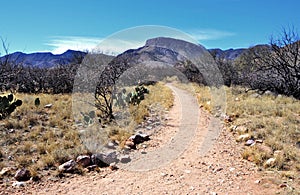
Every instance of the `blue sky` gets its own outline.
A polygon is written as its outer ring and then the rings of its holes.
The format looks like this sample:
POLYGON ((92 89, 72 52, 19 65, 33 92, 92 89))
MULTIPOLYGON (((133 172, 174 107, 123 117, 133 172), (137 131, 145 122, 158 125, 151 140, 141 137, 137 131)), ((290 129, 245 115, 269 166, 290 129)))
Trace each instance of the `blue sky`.
MULTIPOLYGON (((299 13, 300 1, 296 0, 208 0, 174 0, 170 1, 164 0, 110 0, 112 1, 105 0, 101 1, 95 0, 53 0, 49 1, 35 0, 10 0, 12 1, 0 0, 1 7, 0 36, 8 42, 9 46, 9 52, 22 51, 27 53, 39 51, 48 51, 56 53, 64 52, 67 49, 91 49, 108 36, 121 30, 143 25, 158 25, 171 27, 192 35, 201 44, 208 48, 220 48, 225 49, 247 47, 257 44, 262 44, 267 43, 271 35, 279 33, 283 26, 293 26, 297 29, 300 29, 300 15, 299 13)), ((0 48, 1 56, 4 51, 0 48)))

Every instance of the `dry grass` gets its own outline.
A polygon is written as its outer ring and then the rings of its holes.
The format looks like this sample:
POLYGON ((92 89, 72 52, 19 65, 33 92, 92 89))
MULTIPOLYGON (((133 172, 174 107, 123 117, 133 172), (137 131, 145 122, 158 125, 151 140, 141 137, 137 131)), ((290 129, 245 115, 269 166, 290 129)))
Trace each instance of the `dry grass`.
MULTIPOLYGON (((233 87, 231 88, 226 88, 226 99, 227 108, 226 113, 234 121, 226 124, 231 131, 237 136, 244 133, 249 133, 254 140, 259 139, 263 140, 263 144, 257 144, 251 147, 246 147, 242 155, 246 159, 253 161, 259 166, 263 166, 267 159, 272 157, 276 158, 275 165, 266 168, 282 171, 299 171, 300 155, 299 148, 296 147, 296 143, 300 141, 300 131, 299 127, 300 121, 300 101, 290 97, 267 95, 260 95, 253 91, 246 90, 245 88, 239 87, 233 87), (280 151, 282 155, 274 155, 275 151, 280 151), (268 150, 261 149, 260 145, 266 146, 268 150), (239 131, 242 129, 247 131, 239 131)), ((194 85, 195 90, 199 101, 206 110, 211 111, 211 100, 210 89, 207 87, 201 87, 194 85)))
MULTIPOLYGON (((129 105, 128 113, 124 115, 129 115, 125 119, 117 121, 119 125, 112 125, 106 129, 108 129, 109 139, 119 142, 121 147, 123 147, 127 139, 133 134, 135 129, 136 129, 137 125, 141 124, 149 115, 150 117, 150 112, 154 112, 153 111, 161 116, 164 115, 165 111, 170 109, 173 105, 174 97, 171 89, 167 87, 162 83, 158 83, 154 85, 147 86, 145 87, 149 90, 149 94, 145 94, 145 98, 140 104, 136 105, 129 105)), ((135 88, 127 88, 126 91, 133 91, 135 88)), ((119 112, 118 108, 116 108, 116 112, 119 112)))
MULTIPOLYGON (((16 94, 17 98, 23 100, 23 105, 17 108, 15 112, 7 119, 0 121, 0 170, 4 167, 11 167, 15 168, 22 167, 27 167, 36 178, 40 175, 44 175, 44 171, 57 169, 57 166, 64 162, 75 158, 80 154, 86 154, 90 153, 83 143, 76 125, 79 122, 73 119, 72 112, 72 98, 71 94, 60 94, 56 95, 44 94, 16 94), (35 106, 34 102, 37 97, 40 99, 40 106, 35 106), (43 108, 47 104, 53 104, 52 108, 43 108)), ((115 124, 106 125, 105 129, 109 138, 119 141, 121 146, 123 146, 128 137, 132 135, 137 124, 141 123, 149 113, 150 107, 156 104, 161 105, 163 109, 168 109, 172 106, 173 100, 173 96, 171 90, 166 87, 163 84, 159 83, 154 86, 146 86, 151 91, 140 104, 129 108, 133 121, 130 121, 126 126, 121 127, 115 124)), ((97 133, 101 127, 97 126, 91 126, 97 133)), ((98 135, 93 134, 93 138, 98 135)))
POLYGON ((58 164, 75 157, 80 153, 86 153, 87 151, 81 147, 81 143, 77 131, 73 126, 73 121, 71 118, 71 95, 67 94, 63 95, 59 95, 39 94, 35 95, 31 94, 16 94, 17 98, 23 100, 23 105, 17 109, 10 117, 0 122, 0 131, 1 133, 0 142, 2 154, 2 167, 28 167, 34 177, 41 172, 50 168, 54 168, 55 169, 58 164), (35 106, 34 101, 38 96, 41 103, 39 107, 35 106), (53 104, 52 108, 44 108, 45 104, 53 104))

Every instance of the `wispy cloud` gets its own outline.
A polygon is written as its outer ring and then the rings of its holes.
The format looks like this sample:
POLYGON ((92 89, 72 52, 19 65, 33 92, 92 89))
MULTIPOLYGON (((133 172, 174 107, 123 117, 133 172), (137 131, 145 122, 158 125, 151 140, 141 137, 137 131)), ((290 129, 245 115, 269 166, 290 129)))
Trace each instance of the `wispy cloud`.
POLYGON ((107 54, 115 55, 123 52, 127 50, 132 48, 136 48, 141 46, 145 43, 144 42, 138 41, 126 41, 118 39, 109 39, 97 38, 89 37, 69 36, 60 36, 56 37, 51 37, 49 41, 45 44, 51 48, 50 51, 51 52, 55 54, 60 54, 64 52, 69 49, 82 51, 86 51, 95 52, 95 51, 100 52, 107 54))
POLYGON ((188 31, 190 35, 198 41, 216 40, 235 35, 236 34, 231 32, 218 30, 210 29, 199 29, 197 30, 192 30, 188 31))

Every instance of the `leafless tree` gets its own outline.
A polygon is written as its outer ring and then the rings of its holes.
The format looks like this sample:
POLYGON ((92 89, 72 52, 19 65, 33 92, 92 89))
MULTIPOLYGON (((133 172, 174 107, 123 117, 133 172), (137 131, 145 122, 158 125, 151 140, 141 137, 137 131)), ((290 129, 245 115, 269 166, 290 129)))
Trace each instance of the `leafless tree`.
POLYGON ((233 63, 234 63, 233 60, 227 59, 225 55, 225 54, 219 56, 217 55, 217 51, 211 51, 210 53, 215 61, 221 74, 223 78, 224 85, 229 86, 230 86, 233 84, 237 84, 237 70, 234 68, 233 63))
POLYGON ((257 46, 251 48, 241 57, 242 61, 242 79, 244 83, 247 82, 250 87, 264 91, 269 90, 274 92, 293 96, 300 99, 300 42, 299 37, 297 31, 293 28, 283 28, 281 33, 276 37, 271 37, 269 45, 257 46))

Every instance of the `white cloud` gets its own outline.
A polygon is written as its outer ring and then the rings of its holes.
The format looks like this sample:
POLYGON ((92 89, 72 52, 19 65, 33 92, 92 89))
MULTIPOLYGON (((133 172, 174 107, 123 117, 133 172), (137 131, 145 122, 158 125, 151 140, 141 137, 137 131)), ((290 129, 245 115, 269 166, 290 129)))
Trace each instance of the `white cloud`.
POLYGON ((194 38, 199 41, 216 40, 235 35, 236 34, 231 32, 225 31, 223 31, 211 29, 199 29, 197 30, 193 30, 189 31, 189 34, 194 38))
POLYGON ((61 36, 57 37, 52 37, 48 43, 45 44, 51 47, 50 52, 54 53, 55 54, 60 54, 64 52, 69 49, 83 51, 88 51, 92 52, 94 51, 101 52, 107 54, 115 55, 123 52, 129 49, 134 48, 140 47, 144 45, 144 42, 138 41, 126 41, 118 39, 111 39, 95 38, 89 37, 69 36, 61 36))

